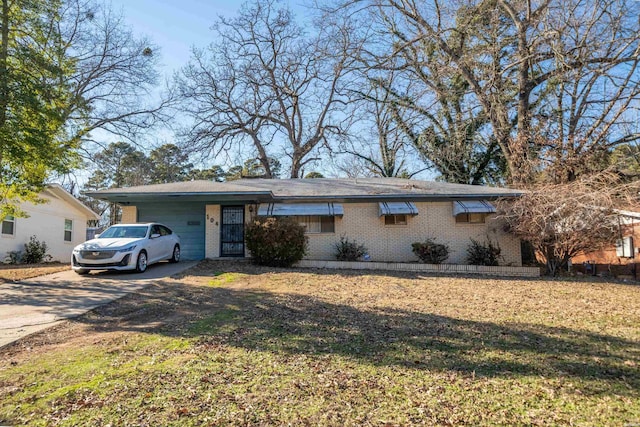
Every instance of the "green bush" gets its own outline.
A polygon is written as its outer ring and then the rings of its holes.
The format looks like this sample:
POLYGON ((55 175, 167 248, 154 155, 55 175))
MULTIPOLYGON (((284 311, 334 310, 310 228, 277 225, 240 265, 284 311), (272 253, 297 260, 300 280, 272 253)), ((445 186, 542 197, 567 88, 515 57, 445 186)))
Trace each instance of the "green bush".
POLYGON ((51 256, 46 253, 48 247, 46 243, 38 241, 35 235, 30 237, 29 242, 24 245, 25 248, 20 261, 25 264, 35 264, 50 260, 51 256))
POLYGON ((367 253, 367 249, 365 246, 354 241, 350 241, 346 236, 342 235, 339 242, 335 244, 335 256, 337 260, 342 261, 356 261, 367 253))
POLYGON ((19 251, 10 251, 6 254, 4 262, 8 264, 18 264, 21 262, 22 256, 22 251, 17 250, 19 251))
POLYGON ((498 260, 501 253, 501 249, 498 244, 493 244, 489 239, 486 244, 481 243, 471 238, 471 244, 467 249, 467 255, 466 260, 468 264, 472 265, 495 266, 499 265, 498 260))
POLYGON ((437 243, 432 239, 427 239, 423 242, 417 242, 412 244, 412 248, 413 252, 422 262, 430 264, 441 264, 449 257, 449 247, 444 244, 437 243))
POLYGON ((259 218, 246 226, 246 244, 251 254, 254 263, 261 265, 280 267, 289 267, 302 259, 307 251, 307 238, 305 235, 305 228, 292 218, 278 218, 271 217, 267 218, 259 218))

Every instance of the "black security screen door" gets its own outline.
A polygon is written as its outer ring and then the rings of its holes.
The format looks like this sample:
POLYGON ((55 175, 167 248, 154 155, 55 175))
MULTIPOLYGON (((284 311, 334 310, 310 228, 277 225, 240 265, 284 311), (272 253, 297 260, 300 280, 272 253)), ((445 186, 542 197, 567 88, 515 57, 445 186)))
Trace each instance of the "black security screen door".
POLYGON ((222 206, 221 237, 221 257, 244 257, 244 206, 222 206))

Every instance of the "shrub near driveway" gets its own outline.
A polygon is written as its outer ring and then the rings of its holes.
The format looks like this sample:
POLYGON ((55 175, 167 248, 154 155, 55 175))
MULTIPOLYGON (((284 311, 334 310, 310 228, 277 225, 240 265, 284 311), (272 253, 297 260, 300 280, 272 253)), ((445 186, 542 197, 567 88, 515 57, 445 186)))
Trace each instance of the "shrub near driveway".
POLYGON ((338 425, 621 425, 640 422, 640 318, 640 287, 615 284, 542 280, 529 281, 477 278, 425 277, 419 275, 266 269, 245 264, 208 262, 178 281, 162 281, 132 296, 0 352, 0 424, 59 425, 214 425, 281 424, 338 425))

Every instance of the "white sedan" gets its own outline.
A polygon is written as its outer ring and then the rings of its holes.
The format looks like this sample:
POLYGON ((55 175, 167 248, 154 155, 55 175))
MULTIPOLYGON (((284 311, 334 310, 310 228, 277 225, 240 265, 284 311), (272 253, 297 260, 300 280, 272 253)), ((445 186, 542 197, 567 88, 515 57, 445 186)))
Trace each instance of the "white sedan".
POLYGON ((72 269, 79 274, 86 274, 91 270, 135 270, 139 272, 144 272, 150 264, 164 260, 172 262, 178 262, 180 258, 180 238, 170 229, 162 224, 154 223, 144 223, 142 224, 123 224, 113 225, 93 239, 79 245, 74 248, 71 261, 72 269))

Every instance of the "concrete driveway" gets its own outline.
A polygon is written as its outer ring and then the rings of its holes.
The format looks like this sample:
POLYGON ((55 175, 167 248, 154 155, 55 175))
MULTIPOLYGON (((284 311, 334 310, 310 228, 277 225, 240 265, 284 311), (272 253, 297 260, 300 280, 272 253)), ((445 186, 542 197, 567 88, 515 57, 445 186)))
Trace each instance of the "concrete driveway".
POLYGON ((106 304, 145 287, 157 279, 175 275, 197 264, 197 261, 184 261, 176 264, 160 263, 150 266, 143 274, 108 272, 94 272, 85 276, 80 276, 70 270, 30 279, 15 283, 0 284, 0 348, 25 336, 53 326, 62 320, 79 316, 99 306, 106 304))

